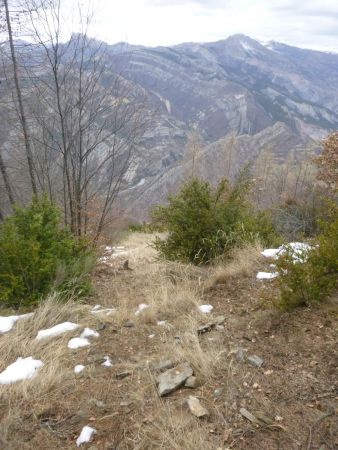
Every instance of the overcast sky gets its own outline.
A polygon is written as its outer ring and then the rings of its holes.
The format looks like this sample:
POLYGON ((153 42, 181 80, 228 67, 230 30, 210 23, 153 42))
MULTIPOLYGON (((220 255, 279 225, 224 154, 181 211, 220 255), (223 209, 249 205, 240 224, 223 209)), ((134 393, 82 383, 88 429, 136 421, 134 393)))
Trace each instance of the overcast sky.
POLYGON ((131 44, 137 44, 153 46, 160 45, 170 45, 185 42, 203 42, 219 40, 236 33, 242 33, 260 40, 275 40, 298 46, 338 52, 338 0, 81 0, 82 4, 86 7, 87 2, 91 2, 96 11, 96 24, 93 29, 97 37, 110 43, 125 41, 131 44))

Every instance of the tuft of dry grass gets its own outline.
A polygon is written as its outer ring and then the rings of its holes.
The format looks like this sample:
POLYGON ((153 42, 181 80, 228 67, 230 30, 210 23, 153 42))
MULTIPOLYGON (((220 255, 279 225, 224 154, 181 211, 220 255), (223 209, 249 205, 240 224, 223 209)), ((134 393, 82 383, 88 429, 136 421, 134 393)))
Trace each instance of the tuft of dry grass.
POLYGON ((206 287, 212 287, 219 284, 226 284, 228 280, 236 278, 247 277, 256 271, 259 263, 262 259, 261 250, 262 252, 262 247, 259 242, 247 243, 244 247, 239 247, 234 249, 231 254, 231 259, 223 265, 216 266, 206 283, 206 287))
POLYGON ((150 450, 160 449, 173 450, 194 450, 198 449, 213 450, 217 447, 214 437, 210 433, 210 426, 207 421, 202 421, 187 413, 187 407, 185 403, 175 404, 161 403, 157 406, 158 413, 156 420, 147 425, 143 426, 140 431, 141 439, 142 437, 140 448, 146 448, 150 450))

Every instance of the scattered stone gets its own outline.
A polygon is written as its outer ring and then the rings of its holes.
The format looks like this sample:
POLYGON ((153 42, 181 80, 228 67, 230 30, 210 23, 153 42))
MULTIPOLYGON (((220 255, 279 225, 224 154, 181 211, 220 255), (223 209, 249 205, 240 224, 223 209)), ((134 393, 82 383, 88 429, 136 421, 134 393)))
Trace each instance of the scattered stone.
POLYGON ((122 371, 124 372, 120 372, 116 374, 116 379, 120 379, 120 380, 125 378, 133 374, 132 373, 131 371, 122 371))
POLYGON ((207 324, 201 326, 197 329, 197 333, 200 335, 210 331, 215 327, 215 324, 211 323, 207 323, 207 324))
POLYGON ((105 360, 105 356, 99 354, 95 354, 93 355, 89 355, 87 358, 88 362, 91 363, 101 363, 105 360))
POLYGON ((241 347, 239 347, 236 351, 235 356, 238 362, 243 362, 245 358, 245 350, 241 347))
POLYGON ((81 410, 68 419, 68 423, 71 425, 75 425, 82 422, 86 418, 86 414, 82 411, 81 410))
POLYGON ((193 375, 193 370, 188 363, 182 363, 176 367, 168 370, 157 377, 158 391, 160 396, 166 395, 174 391, 183 385, 188 378, 193 375))
POLYGON ((209 411, 201 405, 200 401, 195 397, 191 396, 190 395, 187 401, 187 402, 190 412, 194 415, 199 418, 203 418, 204 417, 209 416, 209 411))
POLYGON ((89 400, 89 403, 94 405, 98 408, 103 409, 101 408, 105 408, 106 405, 105 404, 103 401, 95 399, 96 398, 93 398, 89 400))
MULTIPOLYGON (((223 325, 222 324, 225 322, 225 316, 217 316, 214 321, 210 322, 198 328, 197 332, 199 333, 197 334, 203 334, 210 331, 215 328, 216 328, 223 325)), ((222 327, 221 329, 223 330, 224 328, 222 327)))
POLYGON ((222 388, 218 388, 213 391, 213 396, 216 398, 218 398, 222 396, 224 390, 222 388))
POLYGON ((130 270, 128 271, 134 270, 129 267, 129 260, 126 260, 123 264, 123 270, 130 270))
POLYGON ((132 405, 133 403, 133 401, 129 401, 131 400, 128 401, 124 401, 120 402, 120 406, 123 407, 128 407, 132 405))
POLYGON ((181 339, 181 337, 179 336, 174 336, 174 339, 176 343, 180 343, 181 339))
POLYGON ((197 376, 190 376, 185 382, 184 386, 188 388, 194 389, 198 387, 198 381, 196 377, 197 376))
POLYGON ((217 316, 215 319, 216 326, 217 325, 222 325, 225 321, 226 317, 225 319, 225 316, 220 315, 222 316, 217 316))
POLYGON ((128 321, 127 319, 123 325, 124 327, 131 328, 135 326, 135 325, 133 321, 128 319, 128 321))
POLYGON ((267 425, 271 425, 275 422, 274 421, 271 417, 267 416, 264 412, 259 411, 255 411, 255 417, 260 421, 267 425))
POLYGON ((260 424, 259 420, 252 414, 247 410, 244 408, 240 408, 240 414, 244 417, 250 421, 255 424, 260 424))
POLYGON ((263 365, 263 359, 262 359, 256 355, 252 355, 248 357, 248 361, 250 364, 259 368, 263 365))
POLYGON ((172 369, 174 366, 173 362, 170 360, 162 360, 164 361, 160 361, 154 368, 155 371, 158 372, 162 372, 166 370, 172 369))
POLYGON ((96 331, 101 331, 105 329, 106 328, 106 324, 101 322, 102 323, 99 323, 96 329, 96 331))

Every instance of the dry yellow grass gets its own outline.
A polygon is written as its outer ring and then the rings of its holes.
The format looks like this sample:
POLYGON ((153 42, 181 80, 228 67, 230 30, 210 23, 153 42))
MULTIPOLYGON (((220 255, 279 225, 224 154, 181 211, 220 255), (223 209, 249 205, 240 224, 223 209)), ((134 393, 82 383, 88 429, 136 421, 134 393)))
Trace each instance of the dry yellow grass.
POLYGON ((230 260, 221 265, 216 266, 213 270, 210 277, 206 283, 206 287, 211 287, 220 284, 224 284, 229 280, 237 278, 250 276, 253 272, 257 270, 258 264, 262 258, 261 251, 263 250, 261 244, 258 242, 246 244, 244 247, 235 248, 232 252, 230 260))

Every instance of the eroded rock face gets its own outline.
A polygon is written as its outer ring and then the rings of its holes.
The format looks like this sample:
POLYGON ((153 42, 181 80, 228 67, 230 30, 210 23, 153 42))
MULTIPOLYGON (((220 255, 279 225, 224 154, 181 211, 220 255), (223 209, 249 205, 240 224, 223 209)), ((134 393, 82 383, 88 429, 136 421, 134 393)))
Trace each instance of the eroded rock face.
MULTIPOLYGON (((233 150, 234 172, 244 161, 255 160, 261 149, 268 148, 279 157, 284 158, 291 151, 297 152, 326 135, 330 129, 334 129, 338 119, 338 55, 301 49, 273 42, 266 45, 242 35, 235 35, 225 40, 203 44, 188 43, 171 47, 131 47, 130 60, 125 75, 130 80, 150 93, 151 101, 157 106, 160 113, 156 118, 155 125, 145 135, 135 168, 133 181, 134 191, 129 191, 128 201, 137 200, 129 210, 137 220, 147 220, 148 206, 165 201, 168 193, 172 193, 184 178, 184 162, 182 158, 188 131, 194 127, 199 131, 205 144, 205 150, 198 163, 197 175, 213 181, 226 173, 224 163, 224 142, 231 134, 236 138, 233 150)), ((115 53, 122 50, 113 46, 115 53)))
POLYGON ((193 370, 188 363, 183 363, 173 368, 168 370, 157 377, 158 389, 159 395, 162 396, 166 395, 174 391, 183 385, 187 379, 193 375, 193 370))

